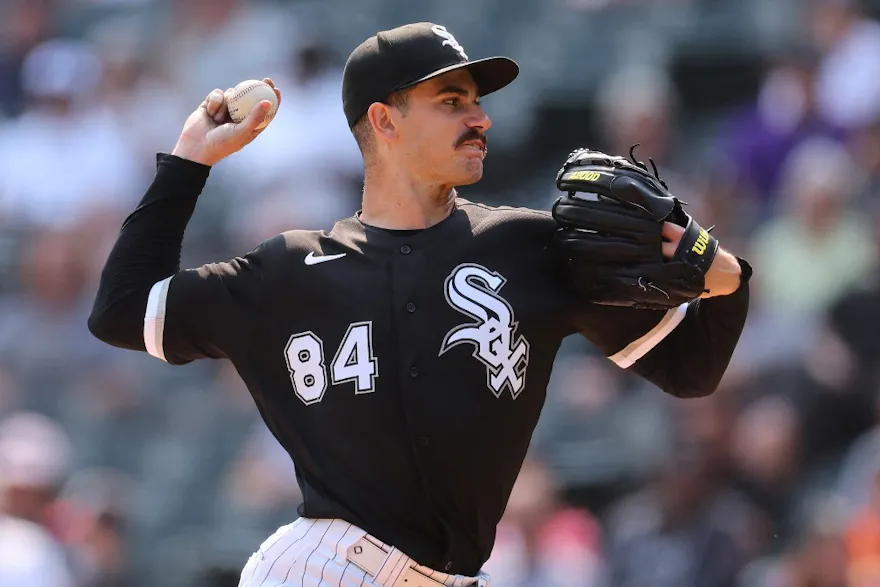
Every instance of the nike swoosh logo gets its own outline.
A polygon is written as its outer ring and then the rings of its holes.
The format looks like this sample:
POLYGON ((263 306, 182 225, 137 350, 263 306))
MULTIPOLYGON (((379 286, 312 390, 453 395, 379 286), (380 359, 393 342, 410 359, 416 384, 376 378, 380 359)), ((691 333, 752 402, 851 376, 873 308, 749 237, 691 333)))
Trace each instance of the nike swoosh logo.
POLYGON ((346 253, 337 254, 333 255, 315 256, 313 252, 309 252, 305 258, 304 263, 308 266, 316 265, 322 263, 335 260, 344 257, 346 253))

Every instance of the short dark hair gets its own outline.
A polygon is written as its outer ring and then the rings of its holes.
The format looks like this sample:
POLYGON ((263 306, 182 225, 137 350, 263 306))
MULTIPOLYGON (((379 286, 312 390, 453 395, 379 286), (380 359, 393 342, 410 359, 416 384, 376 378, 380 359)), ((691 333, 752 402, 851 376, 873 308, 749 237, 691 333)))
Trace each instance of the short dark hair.
MULTIPOLYGON (((372 154, 375 149, 375 138, 367 115, 365 113, 352 128, 352 132, 356 142, 362 154, 366 157, 372 154)), ((409 89, 404 89, 393 93, 383 102, 400 110, 405 117, 408 109, 409 89)))

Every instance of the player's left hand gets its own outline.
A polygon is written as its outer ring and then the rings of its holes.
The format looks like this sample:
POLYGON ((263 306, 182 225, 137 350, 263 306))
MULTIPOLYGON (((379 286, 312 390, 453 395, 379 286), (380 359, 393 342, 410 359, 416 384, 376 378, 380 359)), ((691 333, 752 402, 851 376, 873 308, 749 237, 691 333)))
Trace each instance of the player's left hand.
POLYGON ((554 249, 561 259, 562 278, 570 288, 584 300, 600 304, 649 309, 669 309, 699 298, 733 293, 739 286, 740 263, 731 255, 721 250, 717 240, 685 212, 680 201, 671 195, 655 169, 653 173, 630 153, 630 159, 585 149, 578 149, 571 154, 557 175, 557 188, 566 193, 553 206, 552 214, 559 227, 553 238, 554 249))
MULTIPOLYGON (((733 294, 740 286, 742 268, 734 255, 719 247, 718 251, 705 276, 705 292, 699 297, 706 298, 733 294)), ((661 246, 662 254, 665 260, 670 261, 675 257, 675 253, 685 233, 684 227, 670 222, 664 222, 661 231, 663 242, 661 246)))

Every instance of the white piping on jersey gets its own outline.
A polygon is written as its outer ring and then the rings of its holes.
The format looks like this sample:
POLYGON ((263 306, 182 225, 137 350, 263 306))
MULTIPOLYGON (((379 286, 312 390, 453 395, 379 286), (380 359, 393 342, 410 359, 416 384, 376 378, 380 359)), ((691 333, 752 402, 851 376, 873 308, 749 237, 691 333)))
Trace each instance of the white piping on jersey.
POLYGON ((620 367, 625 369, 630 367, 657 345, 677 327, 686 316, 689 304, 685 303, 669 310, 654 328, 613 355, 608 358, 620 367))
POLYGON ((144 340, 146 349, 149 354, 167 363, 164 353, 163 342, 167 298, 171 276, 152 285, 148 298, 144 320, 144 340))

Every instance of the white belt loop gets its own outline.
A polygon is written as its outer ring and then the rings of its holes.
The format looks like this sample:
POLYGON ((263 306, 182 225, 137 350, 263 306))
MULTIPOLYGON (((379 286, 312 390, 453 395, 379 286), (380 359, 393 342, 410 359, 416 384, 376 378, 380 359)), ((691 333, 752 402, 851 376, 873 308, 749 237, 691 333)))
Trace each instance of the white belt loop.
POLYGON ((403 557, 406 555, 396 548, 392 548, 388 554, 379 570, 374 576, 377 582, 383 585, 391 580, 394 571, 403 557))
POLYGON ((390 552, 383 549, 364 537, 357 541, 347 549, 347 559, 373 577, 375 583, 389 587, 447 587, 442 583, 436 581, 412 568, 415 563, 399 550, 395 548, 391 548, 390 552), (397 574, 393 583, 388 582, 397 574), (400 568, 402 565, 406 567, 401 572, 400 568))
POLYGON ((361 538, 349 547, 347 553, 347 559, 356 565, 375 578, 387 559, 388 553, 365 538, 361 538))

